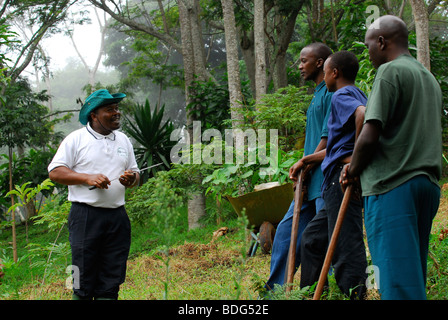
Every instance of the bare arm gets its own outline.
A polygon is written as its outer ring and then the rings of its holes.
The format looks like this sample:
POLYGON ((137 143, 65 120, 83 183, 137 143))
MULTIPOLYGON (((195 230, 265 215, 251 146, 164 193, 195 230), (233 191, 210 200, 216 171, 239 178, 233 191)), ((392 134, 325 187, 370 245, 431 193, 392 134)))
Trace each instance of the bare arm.
POLYGON ((297 182, 299 171, 306 168, 307 171, 311 169, 316 165, 320 163, 325 159, 326 151, 327 137, 323 137, 313 153, 306 156, 301 159, 292 166, 289 171, 290 179, 297 182))
POLYGON ((94 186, 100 189, 107 189, 110 184, 110 180, 105 175, 101 174, 92 174, 78 173, 64 166, 59 166, 52 170, 49 174, 49 176, 52 181, 66 185, 73 185, 86 184, 90 186, 94 186))
POLYGON ((363 127, 363 125, 365 117, 365 113, 366 107, 364 106, 359 106, 355 111, 354 115, 355 119, 355 125, 356 129, 355 142, 356 142, 363 127))
POLYGON ((359 176, 373 156, 376 151, 376 147, 378 143, 381 131, 381 124, 377 121, 367 121, 364 125, 360 133, 356 143, 352 157, 351 163, 345 166, 341 173, 340 182, 344 188, 348 185, 353 183, 355 178, 359 177, 359 176))

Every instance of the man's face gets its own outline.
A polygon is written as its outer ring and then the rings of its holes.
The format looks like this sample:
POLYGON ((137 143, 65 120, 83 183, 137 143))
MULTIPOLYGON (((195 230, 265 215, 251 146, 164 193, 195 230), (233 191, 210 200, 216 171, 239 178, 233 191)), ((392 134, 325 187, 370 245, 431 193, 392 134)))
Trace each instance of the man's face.
POLYGON ((322 66, 323 60, 324 59, 317 59, 311 48, 305 47, 307 48, 302 49, 301 53, 300 54, 300 59, 299 70, 302 76, 305 80, 312 80, 314 81, 319 73, 319 67, 322 66))
POLYGON ((337 90, 336 84, 335 73, 336 72, 338 71, 331 67, 331 58, 329 58, 325 61, 323 69, 324 75, 324 80, 327 87, 328 91, 333 92, 337 90))
POLYGON ((119 111, 118 104, 110 104, 108 105, 102 106, 94 111, 95 116, 92 117, 93 121, 99 122, 104 129, 111 131, 116 130, 120 128, 120 124, 121 112, 119 111))
POLYGON ((377 69, 381 65, 387 61, 383 50, 384 46, 384 38, 382 37, 378 37, 374 31, 370 30, 368 30, 365 37, 365 44, 368 49, 370 60, 371 61, 373 66, 377 69))

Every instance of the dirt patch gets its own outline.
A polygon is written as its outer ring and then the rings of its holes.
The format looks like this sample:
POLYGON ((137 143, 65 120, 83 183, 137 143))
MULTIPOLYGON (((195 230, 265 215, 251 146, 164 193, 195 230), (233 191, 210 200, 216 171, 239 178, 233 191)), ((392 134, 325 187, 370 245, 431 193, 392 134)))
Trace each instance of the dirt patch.
MULTIPOLYGON (((225 248, 215 243, 204 244, 192 243, 186 243, 169 250, 169 272, 178 277, 191 277, 202 278, 210 274, 210 269, 217 268, 229 268, 236 264, 240 256, 238 251, 225 248)), ((128 261, 128 264, 131 269, 141 274, 146 274, 150 277, 159 278, 166 272, 165 267, 167 256, 160 255, 159 257, 155 256, 145 256, 133 261, 128 261)))
POLYGON ((186 268, 192 270, 199 268, 205 270, 219 266, 229 267, 233 265, 239 255, 239 252, 232 250, 220 248, 216 243, 204 244, 187 243, 185 244, 170 250, 170 254, 173 258, 173 267, 182 269, 186 268))

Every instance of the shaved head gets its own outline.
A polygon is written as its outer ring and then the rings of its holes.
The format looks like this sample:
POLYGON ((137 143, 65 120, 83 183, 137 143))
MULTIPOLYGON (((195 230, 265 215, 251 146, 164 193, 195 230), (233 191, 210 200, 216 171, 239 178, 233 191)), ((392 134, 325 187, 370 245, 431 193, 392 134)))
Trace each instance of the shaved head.
POLYGON ((397 45, 408 47, 408 37, 409 33, 406 25, 403 20, 395 16, 390 15, 386 15, 379 18, 374 21, 370 26, 365 36, 373 36, 375 37, 382 36, 386 39, 392 41, 397 45))
POLYGON ((409 54, 408 47, 408 37, 409 33, 406 24, 398 17, 390 15, 386 15, 375 20, 368 29, 365 36, 365 43, 369 51, 370 59, 374 67, 377 68, 382 64, 394 59, 401 54, 409 54))
POLYGON ((318 43, 312 43, 304 47, 304 49, 309 49, 315 57, 319 59, 319 58, 324 60, 325 61, 328 57, 330 55, 333 53, 332 51, 326 44, 316 42, 318 43))

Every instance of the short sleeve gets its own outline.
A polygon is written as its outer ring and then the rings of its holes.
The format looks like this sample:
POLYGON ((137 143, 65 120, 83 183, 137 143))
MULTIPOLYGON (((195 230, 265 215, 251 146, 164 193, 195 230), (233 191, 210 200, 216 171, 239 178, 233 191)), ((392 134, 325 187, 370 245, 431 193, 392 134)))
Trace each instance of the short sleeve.
POLYGON ((324 116, 325 114, 323 124, 321 131, 321 138, 329 137, 328 136, 328 122, 331 112, 331 102, 333 94, 333 93, 328 92, 325 96, 323 100, 324 116))
POLYGON ((365 122, 372 120, 377 120, 381 122, 383 129, 387 122, 391 119, 394 112, 394 108, 397 104, 397 100, 399 96, 399 93, 396 86, 389 81, 383 78, 379 78, 375 80, 375 81, 368 99, 365 116, 365 122))
POLYGON ((343 94, 338 94, 338 96, 332 100, 332 105, 333 111, 337 116, 339 122, 342 126, 346 125, 349 120, 359 106, 366 105, 348 93, 341 93, 343 94))
POLYGON ((63 166, 68 167, 66 168, 72 169, 74 165, 77 152, 76 141, 75 137, 72 133, 64 139, 61 143, 56 153, 48 167, 48 172, 49 172, 58 167, 63 166))

